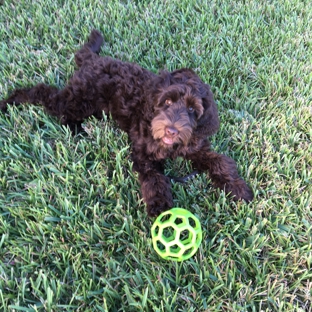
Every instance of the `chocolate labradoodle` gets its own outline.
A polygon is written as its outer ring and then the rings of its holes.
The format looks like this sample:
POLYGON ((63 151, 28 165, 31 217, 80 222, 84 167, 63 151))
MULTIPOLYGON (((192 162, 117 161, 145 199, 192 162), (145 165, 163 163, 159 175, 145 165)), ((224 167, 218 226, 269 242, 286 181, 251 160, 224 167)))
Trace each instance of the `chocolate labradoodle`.
POLYGON ((235 162, 230 158, 212 151, 207 137, 215 133, 219 127, 219 121, 217 109, 210 87, 206 84, 190 69, 180 69, 172 72, 162 71, 157 75, 135 64, 124 62, 107 57, 98 56, 103 40, 102 34, 93 29, 88 42, 74 56, 78 69, 63 90, 43 84, 39 84, 31 88, 15 90, 8 99, 0 101, 0 110, 5 111, 8 104, 30 103, 43 105, 47 113, 59 118, 62 123, 72 128, 81 127, 82 121, 92 115, 101 118, 103 111, 117 122, 120 128, 127 133, 132 145, 132 157, 134 170, 138 172, 143 197, 147 205, 148 216, 156 216, 173 206, 170 178, 164 175, 164 161, 168 158, 173 159, 180 157, 190 160, 194 168, 200 172, 208 171, 213 185, 232 195, 235 201, 242 199, 248 202, 253 199, 253 193, 243 179, 239 177, 235 162))

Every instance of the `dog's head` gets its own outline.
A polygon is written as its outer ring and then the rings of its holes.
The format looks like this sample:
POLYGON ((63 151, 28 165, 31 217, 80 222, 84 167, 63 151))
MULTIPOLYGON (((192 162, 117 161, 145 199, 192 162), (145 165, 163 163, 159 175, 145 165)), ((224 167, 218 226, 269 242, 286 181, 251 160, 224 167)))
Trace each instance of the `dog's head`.
POLYGON ((208 85, 203 83, 197 75, 191 69, 181 69, 171 73, 167 72, 162 72, 154 83, 153 102, 154 115, 151 124, 152 137, 164 148, 169 148, 179 145, 187 146, 193 136, 203 138, 216 132, 219 127, 219 121, 217 109, 212 93, 208 85))

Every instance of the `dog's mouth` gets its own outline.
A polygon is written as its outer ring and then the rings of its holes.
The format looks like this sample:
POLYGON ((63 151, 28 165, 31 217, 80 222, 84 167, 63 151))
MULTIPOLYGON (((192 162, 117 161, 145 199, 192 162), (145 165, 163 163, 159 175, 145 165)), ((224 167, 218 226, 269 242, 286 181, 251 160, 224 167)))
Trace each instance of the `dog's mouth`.
POLYGON ((166 137, 166 136, 162 138, 162 142, 166 144, 167 145, 173 145, 174 144, 174 140, 172 138, 168 137, 166 137))

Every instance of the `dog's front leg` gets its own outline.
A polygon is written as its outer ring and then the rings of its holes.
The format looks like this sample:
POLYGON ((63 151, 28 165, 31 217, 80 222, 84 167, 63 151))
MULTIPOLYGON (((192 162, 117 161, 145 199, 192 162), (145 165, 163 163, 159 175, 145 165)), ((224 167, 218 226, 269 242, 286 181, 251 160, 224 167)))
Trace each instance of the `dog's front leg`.
POLYGON ((171 190, 170 179, 162 174, 154 170, 150 170, 146 172, 139 172, 139 180, 141 185, 141 189, 142 195, 147 206, 147 212, 150 217, 156 217, 162 212, 171 208, 172 208, 173 204, 172 194, 171 190))
POLYGON ((237 169, 236 164, 234 160, 224 155, 222 155, 210 150, 209 144, 207 141, 207 145, 203 146, 200 150, 195 153, 190 154, 185 157, 190 160, 191 160, 194 167, 200 171, 208 171, 213 184, 215 186, 223 190, 227 193, 230 193, 234 200, 238 200, 242 199, 249 203, 253 198, 253 192, 243 179, 239 175, 237 169))
POLYGON ((138 172, 139 176, 139 180, 141 185, 141 190, 143 198, 147 206, 147 212, 150 217, 156 217, 162 212, 171 208, 172 208, 173 204, 170 179, 164 175, 163 171, 163 167, 161 163, 157 162, 139 162, 136 160, 134 160, 134 170, 138 172))

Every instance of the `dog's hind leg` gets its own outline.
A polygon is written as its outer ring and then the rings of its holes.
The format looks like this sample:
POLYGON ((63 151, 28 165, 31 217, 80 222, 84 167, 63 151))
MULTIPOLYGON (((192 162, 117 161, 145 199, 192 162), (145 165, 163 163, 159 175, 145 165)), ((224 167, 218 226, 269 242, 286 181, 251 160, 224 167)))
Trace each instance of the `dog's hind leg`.
MULTIPOLYGON (((77 129, 81 131, 81 124, 84 119, 92 115, 98 117, 102 117, 102 108, 95 108, 98 97, 96 88, 94 84, 95 79, 90 71, 82 69, 74 74, 69 83, 64 89, 60 90, 54 87, 43 84, 39 84, 33 87, 15 90, 7 99, 0 101, 0 111, 6 111, 8 103, 18 105, 24 103, 30 103, 34 105, 42 105, 48 114, 58 117, 63 125, 67 125, 73 130, 77 129)), ((97 30, 93 30, 90 35, 89 40, 76 55, 76 61, 79 66, 92 57, 97 57, 103 42, 103 37, 97 30)))
POLYGON ((41 105, 46 106, 48 112, 52 115, 58 116, 59 114, 58 108, 44 103, 50 103, 52 98, 60 91, 55 87, 50 86, 43 84, 39 84, 34 87, 30 88, 16 89, 7 99, 0 101, 0 111, 6 111, 8 104, 18 105, 26 103, 30 103, 34 105, 41 105))
POLYGON ((29 103, 35 105, 39 105, 43 106, 46 112, 50 115, 57 117, 63 125, 68 125, 72 131, 78 132, 82 129, 81 126, 82 121, 95 113, 95 109, 93 103, 94 100, 92 96, 88 99, 88 94, 86 94, 79 88, 75 89, 73 85, 67 85, 64 89, 60 90, 54 87, 43 84, 39 84, 31 88, 15 90, 7 99, 0 101, 0 111, 6 111, 8 103, 9 104, 19 105, 25 103, 29 103))
POLYGON ((99 31, 95 30, 93 30, 90 35, 87 43, 83 45, 83 46, 80 50, 76 52, 75 57, 75 61, 78 67, 81 67, 84 62, 85 61, 91 58, 95 54, 99 54, 102 45, 104 40, 103 37, 99 31))

